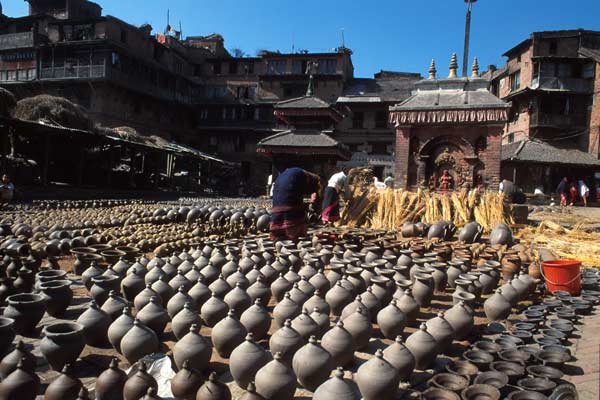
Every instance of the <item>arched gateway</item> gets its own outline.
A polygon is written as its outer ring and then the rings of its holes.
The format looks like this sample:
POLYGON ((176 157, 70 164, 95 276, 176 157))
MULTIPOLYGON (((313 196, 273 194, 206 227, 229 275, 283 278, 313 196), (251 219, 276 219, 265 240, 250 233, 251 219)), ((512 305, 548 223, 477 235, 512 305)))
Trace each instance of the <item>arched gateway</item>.
POLYGON ((396 158, 395 162, 396 178, 396 187, 407 188, 419 187, 440 190, 445 190, 486 185, 492 189, 498 186, 500 174, 501 146, 501 137, 510 104, 505 103, 487 90, 488 81, 478 77, 478 67, 475 61, 471 78, 456 77, 457 62, 454 55, 450 67, 450 76, 445 79, 435 79, 435 62, 431 63, 429 79, 417 82, 415 94, 403 102, 390 108, 390 118, 396 127, 396 158))

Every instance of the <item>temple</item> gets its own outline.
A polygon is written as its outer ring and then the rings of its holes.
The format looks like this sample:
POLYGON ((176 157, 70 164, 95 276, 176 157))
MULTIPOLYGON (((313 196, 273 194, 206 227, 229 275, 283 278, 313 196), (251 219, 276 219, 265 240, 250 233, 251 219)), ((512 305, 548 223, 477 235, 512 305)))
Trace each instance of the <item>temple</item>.
POLYGON ((417 82, 415 92, 410 98, 390 108, 390 121, 395 125, 396 133, 395 176, 396 188, 428 188, 432 190, 447 190, 485 186, 490 189, 498 188, 500 177, 501 147, 503 127, 507 120, 510 106, 492 94, 488 90, 489 81, 479 77, 479 68, 476 58, 473 64, 471 77, 457 77, 458 66, 455 53, 453 54, 448 78, 436 79, 435 60, 431 64, 428 79, 417 82))

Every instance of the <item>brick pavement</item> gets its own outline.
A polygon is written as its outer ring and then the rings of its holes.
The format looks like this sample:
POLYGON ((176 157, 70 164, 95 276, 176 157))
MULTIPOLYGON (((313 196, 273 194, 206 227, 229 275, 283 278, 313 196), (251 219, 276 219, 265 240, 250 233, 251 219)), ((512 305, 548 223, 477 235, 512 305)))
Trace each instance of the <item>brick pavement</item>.
POLYGON ((570 376, 564 376, 566 380, 576 385, 580 400, 600 400, 600 307, 597 306, 594 314, 584 317, 578 326, 579 330, 579 335, 572 347, 572 351, 574 355, 575 361, 571 363, 573 374, 570 376))

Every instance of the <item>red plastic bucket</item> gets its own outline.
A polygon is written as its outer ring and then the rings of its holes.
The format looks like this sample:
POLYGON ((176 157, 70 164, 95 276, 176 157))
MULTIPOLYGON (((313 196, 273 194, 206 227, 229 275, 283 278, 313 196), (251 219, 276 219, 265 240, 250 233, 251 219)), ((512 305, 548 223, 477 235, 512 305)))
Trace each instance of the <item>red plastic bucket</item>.
POLYGON ((581 262, 574 260, 553 260, 542 262, 542 275, 545 280, 548 291, 553 293, 556 291, 566 291, 573 295, 579 295, 581 291, 581 271, 580 273, 581 262))

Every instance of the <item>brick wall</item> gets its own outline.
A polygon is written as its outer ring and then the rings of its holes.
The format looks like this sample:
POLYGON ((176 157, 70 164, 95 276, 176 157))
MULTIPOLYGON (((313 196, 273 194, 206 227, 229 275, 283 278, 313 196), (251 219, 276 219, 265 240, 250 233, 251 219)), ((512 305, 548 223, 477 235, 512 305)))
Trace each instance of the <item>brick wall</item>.
POLYGON ((409 163, 410 153, 409 155, 410 143, 411 128, 401 127, 396 128, 395 167, 395 187, 398 188, 406 189, 408 184, 409 163))

